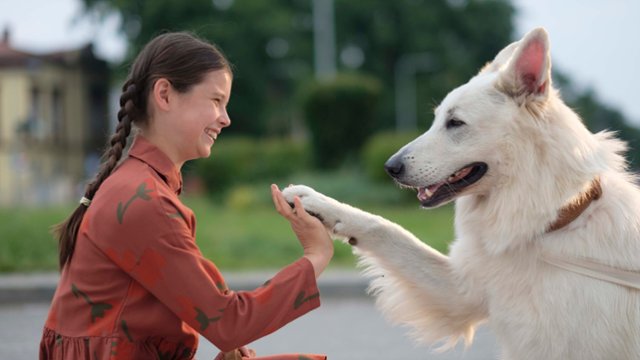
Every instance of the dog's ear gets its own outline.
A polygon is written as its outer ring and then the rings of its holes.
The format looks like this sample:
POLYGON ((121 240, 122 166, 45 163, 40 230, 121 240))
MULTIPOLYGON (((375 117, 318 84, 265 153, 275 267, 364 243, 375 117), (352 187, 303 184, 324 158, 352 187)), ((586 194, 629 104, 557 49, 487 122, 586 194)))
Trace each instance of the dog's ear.
POLYGON ((525 35, 519 43, 507 65, 501 70, 497 84, 499 89, 508 94, 514 97, 519 97, 523 96, 527 98, 533 97, 538 99, 547 97, 551 84, 551 65, 548 36, 546 31, 542 28, 536 28, 525 35))
POLYGON ((492 61, 488 63, 480 70, 479 74, 487 73, 491 72, 495 72, 503 68, 503 66, 507 64, 512 55, 514 51, 518 46, 520 42, 516 41, 507 46, 498 53, 492 61))

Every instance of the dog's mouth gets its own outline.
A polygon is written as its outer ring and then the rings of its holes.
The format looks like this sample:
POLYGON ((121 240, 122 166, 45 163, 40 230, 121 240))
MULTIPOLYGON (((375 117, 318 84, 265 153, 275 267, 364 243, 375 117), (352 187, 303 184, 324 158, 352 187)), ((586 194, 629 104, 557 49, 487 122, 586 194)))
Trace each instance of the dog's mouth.
POLYGON ((418 193, 417 196, 422 206, 430 208, 440 205, 453 199, 467 188, 475 183, 484 176, 488 169, 488 165, 483 162, 475 162, 464 167, 452 174, 444 181, 427 186, 417 188, 418 193))

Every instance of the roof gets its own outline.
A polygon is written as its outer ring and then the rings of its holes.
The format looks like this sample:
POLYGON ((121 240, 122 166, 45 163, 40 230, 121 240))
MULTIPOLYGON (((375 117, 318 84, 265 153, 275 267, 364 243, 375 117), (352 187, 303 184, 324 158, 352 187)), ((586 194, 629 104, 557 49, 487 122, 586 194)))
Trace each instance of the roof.
POLYGON ((0 66, 6 66, 27 65, 31 59, 35 58, 33 54, 17 50, 13 48, 6 42, 2 41, 0 44, 0 66))
POLYGON ((25 67, 36 66, 42 63, 47 63, 66 66, 76 65, 87 60, 92 61, 98 60, 93 53, 93 46, 91 43, 75 49, 67 50, 63 50, 40 54, 33 53, 17 49, 11 46, 8 35, 5 30, 4 36, 0 40, 0 67, 25 67))

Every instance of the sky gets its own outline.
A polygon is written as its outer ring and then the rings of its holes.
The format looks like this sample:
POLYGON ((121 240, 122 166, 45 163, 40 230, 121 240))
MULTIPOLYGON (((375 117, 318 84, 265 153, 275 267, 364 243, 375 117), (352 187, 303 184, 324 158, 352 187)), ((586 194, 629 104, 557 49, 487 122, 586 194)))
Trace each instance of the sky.
POLYGON ((640 125, 640 91, 634 86, 640 84, 640 23, 637 18, 640 13, 640 0, 515 0, 514 4, 519 11, 516 21, 517 35, 521 36, 534 27, 543 26, 548 30, 551 49, 552 66, 567 74, 580 86, 591 86, 599 99, 621 111, 633 124, 640 125))
MULTIPOLYGON (((579 86, 592 87, 599 99, 622 112, 632 123, 640 125, 640 93, 634 86, 640 83, 640 42, 637 38, 640 33, 640 21, 636 20, 640 12, 640 0, 512 0, 518 12, 516 19, 516 36, 520 37, 533 27, 544 26, 550 35, 552 63, 554 67, 569 75, 579 86)), ((97 55, 114 63, 123 58, 126 50, 124 36, 118 32, 119 18, 111 15, 102 22, 81 17, 82 7, 80 0, 0 0, 0 30, 9 26, 11 33, 11 44, 20 49, 36 52, 75 48, 93 40, 97 55)))

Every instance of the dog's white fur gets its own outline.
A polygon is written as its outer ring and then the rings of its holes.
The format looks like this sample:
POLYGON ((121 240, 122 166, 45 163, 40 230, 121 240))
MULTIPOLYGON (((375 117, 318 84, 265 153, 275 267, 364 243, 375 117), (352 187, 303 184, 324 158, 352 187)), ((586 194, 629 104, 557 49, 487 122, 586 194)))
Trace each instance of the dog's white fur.
POLYGON ((367 266, 379 307, 393 322, 411 325, 418 340, 429 342, 444 340, 450 346, 462 338, 471 343, 476 326, 487 320, 502 348, 502 358, 543 360, 556 359, 640 359, 640 292, 550 266, 539 259, 543 250, 555 255, 590 258, 617 268, 640 271, 640 192, 628 173, 622 154, 627 147, 607 132, 595 134, 589 132, 575 113, 565 105, 551 85, 549 43, 545 29, 535 29, 502 51, 470 81, 449 93, 436 110, 433 125, 428 131, 401 149, 395 156, 404 162, 405 172, 399 182, 412 187, 424 186, 444 180, 455 171, 474 161, 487 162, 488 170, 484 177, 457 196, 455 214, 455 239, 447 256, 435 251, 398 225, 380 217, 339 202, 302 185, 288 187, 283 193, 289 201, 299 195, 306 209, 319 215, 329 230, 337 236, 356 239, 355 251, 367 266), (555 220, 559 210, 577 196, 598 175, 601 181, 603 195, 566 227, 550 232, 545 231, 555 220), (454 129, 446 129, 446 122, 453 117, 467 124, 454 129))

